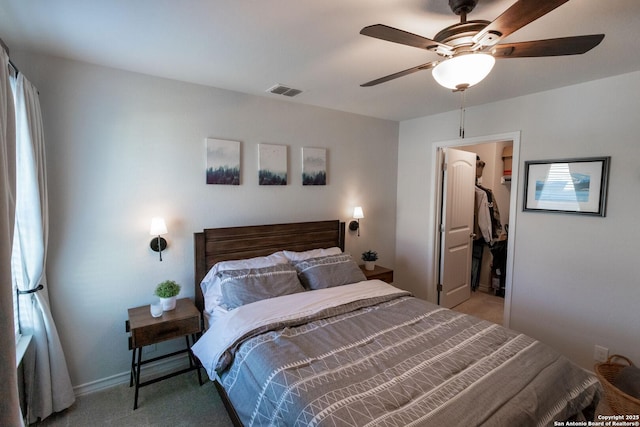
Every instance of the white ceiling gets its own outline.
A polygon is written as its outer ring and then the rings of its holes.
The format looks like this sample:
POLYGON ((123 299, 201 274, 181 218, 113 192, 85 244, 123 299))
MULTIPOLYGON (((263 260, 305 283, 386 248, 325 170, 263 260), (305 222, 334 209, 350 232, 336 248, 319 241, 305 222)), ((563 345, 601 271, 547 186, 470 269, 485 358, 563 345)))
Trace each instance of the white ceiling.
MULTIPOLYGON (((440 29, 458 22, 445 0, 101 0, 0 0, 0 36, 12 50, 41 53, 257 95, 399 121, 456 109, 460 106, 461 96, 437 85, 428 71, 421 71, 374 87, 362 88, 361 83, 437 59, 434 53, 359 35, 360 29, 368 25, 381 23, 432 38, 440 29), (294 98, 266 93, 267 89, 277 83, 300 89, 304 92, 294 98)), ((520 59, 499 59, 489 77, 466 92, 466 105, 476 105, 619 74, 640 70, 640 0, 572 0, 504 39, 509 42, 588 34, 604 33, 607 37, 593 50, 580 56, 520 59)), ((493 20, 515 0, 481 0, 468 19, 493 20)))

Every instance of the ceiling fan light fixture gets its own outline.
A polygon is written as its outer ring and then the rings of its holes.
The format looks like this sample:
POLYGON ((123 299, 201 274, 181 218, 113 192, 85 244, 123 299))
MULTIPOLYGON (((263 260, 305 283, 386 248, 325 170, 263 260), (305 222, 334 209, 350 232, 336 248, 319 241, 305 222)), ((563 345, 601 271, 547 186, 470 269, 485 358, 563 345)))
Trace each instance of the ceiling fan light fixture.
POLYGON ((495 63, 495 59, 492 55, 484 53, 469 53, 455 56, 440 63, 431 71, 434 78, 441 86, 454 90, 463 90, 480 82, 490 73, 495 63))

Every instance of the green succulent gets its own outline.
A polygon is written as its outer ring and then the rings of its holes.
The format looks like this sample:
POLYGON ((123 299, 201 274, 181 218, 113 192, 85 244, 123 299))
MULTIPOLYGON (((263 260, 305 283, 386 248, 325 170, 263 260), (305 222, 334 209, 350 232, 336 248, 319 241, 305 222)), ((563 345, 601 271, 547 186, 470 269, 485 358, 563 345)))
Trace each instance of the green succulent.
POLYGON ((161 298, 168 298, 179 295, 180 290, 181 286, 174 281, 170 280, 166 280, 158 284, 155 290, 154 294, 161 298))
POLYGON ((369 250, 367 251, 362 253, 362 260, 365 261, 375 261, 378 259, 378 255, 376 251, 369 250))

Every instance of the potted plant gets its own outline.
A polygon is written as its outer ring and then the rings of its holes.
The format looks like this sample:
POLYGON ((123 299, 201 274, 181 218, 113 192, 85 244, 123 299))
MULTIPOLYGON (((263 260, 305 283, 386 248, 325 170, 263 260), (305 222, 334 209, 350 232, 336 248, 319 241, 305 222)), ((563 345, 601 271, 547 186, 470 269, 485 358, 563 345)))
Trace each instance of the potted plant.
POLYGON ((368 251, 362 253, 362 259, 365 263, 365 269, 368 270, 374 270, 375 266, 375 262, 378 258, 378 256, 377 252, 372 250, 368 250, 368 251))
POLYGON ((176 301, 176 296, 180 293, 181 286, 174 281, 170 280, 165 280, 157 285, 154 294, 159 297, 162 304, 163 311, 169 311, 175 309, 176 301))

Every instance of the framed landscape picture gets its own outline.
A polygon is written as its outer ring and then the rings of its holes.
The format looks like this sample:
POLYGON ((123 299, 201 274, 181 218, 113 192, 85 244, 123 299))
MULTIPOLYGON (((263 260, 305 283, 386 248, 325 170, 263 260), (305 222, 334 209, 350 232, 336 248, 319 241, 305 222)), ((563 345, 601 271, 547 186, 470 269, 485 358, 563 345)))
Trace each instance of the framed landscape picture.
POLYGON ((259 185, 287 185, 287 146, 282 145, 264 144, 259 144, 259 185))
POLYGON ((327 174, 326 167, 326 149, 316 148, 302 148, 302 185, 326 185, 327 174))
POLYGON ((525 184, 524 210, 601 216, 605 217, 606 200, 610 157, 595 157, 589 158, 536 161, 525 161, 525 184))
POLYGON ((206 138, 206 184, 236 185, 240 185, 240 142, 220 139, 206 138))

